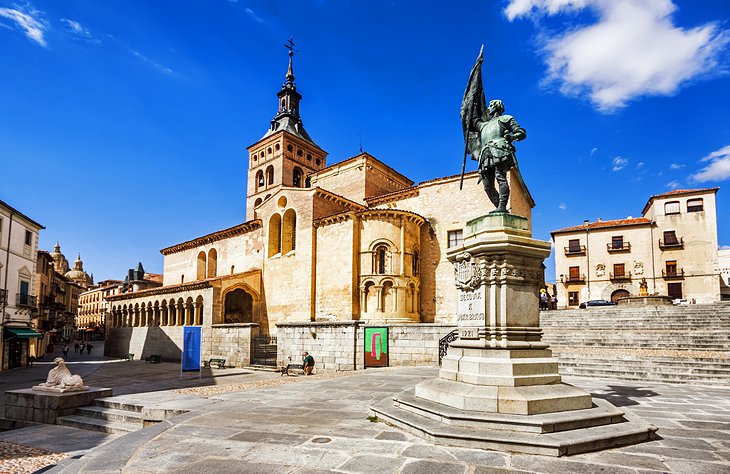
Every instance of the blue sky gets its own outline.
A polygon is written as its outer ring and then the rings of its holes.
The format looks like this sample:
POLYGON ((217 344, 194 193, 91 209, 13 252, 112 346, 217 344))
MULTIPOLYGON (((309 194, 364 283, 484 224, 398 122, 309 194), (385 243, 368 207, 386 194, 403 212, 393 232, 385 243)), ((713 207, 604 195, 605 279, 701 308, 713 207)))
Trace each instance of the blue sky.
MULTIPOLYGON (((459 173, 463 148, 458 106, 481 43, 485 45, 484 79, 487 98, 500 98, 527 131, 527 139, 517 145, 521 171, 537 203, 533 213, 535 238, 549 240, 551 230, 592 220, 638 216, 650 195, 681 188, 718 186, 719 245, 730 246, 730 186, 730 75, 730 3, 725 0, 615 0, 405 1, 57 0, 0 1, 0 198, 46 226, 39 243, 49 251, 57 240, 70 261, 80 251, 87 270, 98 279, 119 278, 140 260, 148 271, 162 272, 161 248, 240 223, 245 219, 246 147, 261 138, 276 110, 276 96, 288 64, 283 42, 292 34, 298 47, 294 64, 305 127, 317 143, 329 153, 328 164, 348 158, 363 148, 416 182, 459 173)), ((554 278, 550 262, 546 278, 554 278)))

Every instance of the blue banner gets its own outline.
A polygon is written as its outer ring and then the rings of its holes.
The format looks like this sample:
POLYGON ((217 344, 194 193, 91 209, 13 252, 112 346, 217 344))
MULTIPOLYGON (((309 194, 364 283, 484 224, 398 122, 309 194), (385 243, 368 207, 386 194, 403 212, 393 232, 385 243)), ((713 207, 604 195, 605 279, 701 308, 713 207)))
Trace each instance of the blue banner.
POLYGON ((181 371, 201 371, 201 355, 202 327, 200 326, 184 326, 183 340, 182 361, 181 371))

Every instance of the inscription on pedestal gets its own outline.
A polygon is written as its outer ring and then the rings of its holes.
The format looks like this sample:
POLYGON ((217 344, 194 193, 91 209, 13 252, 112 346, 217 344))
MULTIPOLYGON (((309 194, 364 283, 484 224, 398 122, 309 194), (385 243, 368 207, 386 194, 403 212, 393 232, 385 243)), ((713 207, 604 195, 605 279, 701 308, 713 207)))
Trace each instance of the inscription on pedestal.
POLYGON ((485 307, 486 286, 480 286, 473 290, 459 290, 458 295, 457 325, 459 332, 459 337, 463 339, 479 339, 478 329, 486 327, 485 307))

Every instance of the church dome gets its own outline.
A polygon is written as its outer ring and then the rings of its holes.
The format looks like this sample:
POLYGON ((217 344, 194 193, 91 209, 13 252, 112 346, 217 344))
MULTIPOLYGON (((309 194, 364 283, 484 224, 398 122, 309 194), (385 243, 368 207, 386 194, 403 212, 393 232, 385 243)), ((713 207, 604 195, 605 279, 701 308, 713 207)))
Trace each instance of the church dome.
POLYGON ((66 277, 75 282, 80 284, 85 287, 93 283, 91 278, 83 269, 83 263, 81 259, 79 254, 77 258, 74 262, 74 266, 73 270, 69 271, 65 274, 66 277))
POLYGON ((53 259, 54 263, 54 267, 57 272, 64 274, 69 271, 69 266, 68 261, 64 255, 60 252, 60 246, 58 242, 54 246, 54 250, 50 254, 53 259))

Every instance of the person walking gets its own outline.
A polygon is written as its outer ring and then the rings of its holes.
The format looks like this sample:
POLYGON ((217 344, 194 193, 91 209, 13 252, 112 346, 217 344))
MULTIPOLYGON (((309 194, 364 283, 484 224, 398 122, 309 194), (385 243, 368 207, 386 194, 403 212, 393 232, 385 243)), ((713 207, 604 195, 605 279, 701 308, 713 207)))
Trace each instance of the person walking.
POLYGON ((80 354, 84 355, 83 354, 85 349, 85 343, 82 341, 81 340, 80 347, 80 354))
POLYGON ((68 359, 68 355, 69 347, 67 343, 64 343, 62 347, 62 353, 64 360, 66 360, 68 359))
POLYGON ((90 342, 86 344, 87 354, 88 355, 92 354, 91 353, 92 348, 93 350, 93 346, 90 342))
POLYGON ((78 340, 77 340, 75 341, 74 342, 74 348, 76 354, 77 352, 78 354, 80 345, 78 340))

